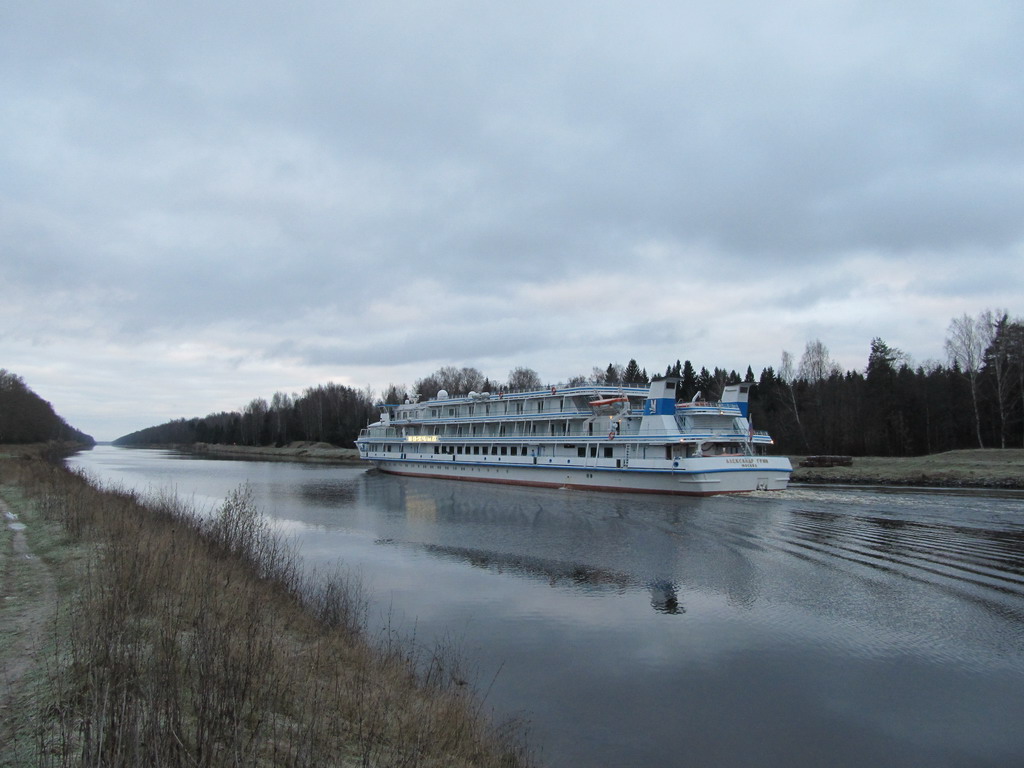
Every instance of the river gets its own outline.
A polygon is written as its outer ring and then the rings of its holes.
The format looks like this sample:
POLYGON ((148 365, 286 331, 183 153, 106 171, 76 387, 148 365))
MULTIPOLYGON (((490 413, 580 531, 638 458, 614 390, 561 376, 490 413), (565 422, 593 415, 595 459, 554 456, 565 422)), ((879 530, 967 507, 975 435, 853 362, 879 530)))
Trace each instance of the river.
POLYGON ((453 644, 465 659, 496 718, 521 717, 541 760, 554 768, 616 766, 1008 766, 1024 762, 1024 495, 843 488, 795 487, 783 492, 694 499, 538 489, 390 476, 357 468, 289 463, 200 459, 171 452, 98 446, 67 461, 99 480, 148 492, 173 492, 210 510, 231 491, 248 482, 265 512, 314 566, 340 563, 358 574, 370 595, 371 630, 394 629, 430 646, 436 639, 453 644))

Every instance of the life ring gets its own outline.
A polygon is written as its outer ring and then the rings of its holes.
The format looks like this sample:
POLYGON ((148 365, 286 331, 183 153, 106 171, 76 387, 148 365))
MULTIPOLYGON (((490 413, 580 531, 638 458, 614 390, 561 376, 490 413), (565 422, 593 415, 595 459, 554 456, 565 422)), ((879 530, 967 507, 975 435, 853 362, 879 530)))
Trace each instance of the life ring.
POLYGON ((610 439, 611 440, 615 438, 615 431, 613 430, 609 432, 608 439, 610 439))

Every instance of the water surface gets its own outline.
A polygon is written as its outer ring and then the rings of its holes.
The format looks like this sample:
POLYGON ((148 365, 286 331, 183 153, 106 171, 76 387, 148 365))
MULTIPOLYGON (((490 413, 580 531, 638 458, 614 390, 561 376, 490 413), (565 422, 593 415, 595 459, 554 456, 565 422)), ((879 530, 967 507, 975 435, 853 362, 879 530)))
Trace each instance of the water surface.
POLYGON ((780 493, 692 499, 496 486, 443 480, 399 478, 348 467, 197 459, 168 452, 98 447, 69 461, 102 479, 153 492, 171 490, 210 509, 241 484, 250 483, 266 513, 297 542, 307 563, 327 565, 340 561, 358 572, 371 593, 371 626, 396 628, 428 644, 439 638, 455 643, 476 672, 476 682, 498 717, 522 716, 542 757, 552 766, 906 766, 1004 766, 1022 763, 1024 738, 1024 496, 796 487, 780 493))

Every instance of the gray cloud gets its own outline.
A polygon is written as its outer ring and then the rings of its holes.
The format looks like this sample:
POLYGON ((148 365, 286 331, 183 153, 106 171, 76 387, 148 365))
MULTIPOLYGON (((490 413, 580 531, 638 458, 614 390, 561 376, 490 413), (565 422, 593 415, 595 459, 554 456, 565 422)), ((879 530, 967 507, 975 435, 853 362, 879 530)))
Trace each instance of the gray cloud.
MULTIPOLYGON (((735 368, 776 363, 781 346, 800 351, 808 333, 820 333, 845 365, 861 365, 870 337, 880 334, 918 357, 938 357, 948 317, 993 304, 1019 312, 1024 241, 1024 51, 1019 44, 1024 12, 1018 3, 881 4, 705 6, 519 3, 515 6, 322 3, 292 7, 247 3, 144 6, 56 2, 9 7, 0 26, 0 349, 6 365, 43 388, 71 363, 63 343, 71 341, 117 371, 131 349, 135 368, 103 380, 129 386, 139 367, 156 367, 173 380, 171 349, 197 350, 180 375, 210 377, 209 391, 223 391, 234 374, 219 370, 219 358, 262 367, 250 383, 277 388, 337 377, 378 385, 450 363, 492 365, 491 376, 525 363, 556 379, 631 356, 653 369, 682 357, 735 368)), ((67 390, 69 419, 110 418, 94 401, 67 390)), ((164 417, 139 413, 139 427, 164 417)))

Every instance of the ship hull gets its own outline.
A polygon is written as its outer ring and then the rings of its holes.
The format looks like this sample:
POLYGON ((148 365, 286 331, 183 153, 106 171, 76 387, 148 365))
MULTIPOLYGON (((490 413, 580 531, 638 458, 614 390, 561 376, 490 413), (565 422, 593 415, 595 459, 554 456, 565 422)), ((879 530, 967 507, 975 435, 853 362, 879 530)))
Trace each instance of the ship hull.
POLYGON ((725 460, 705 460, 705 466, 691 466, 668 470, 620 468, 526 465, 479 462, 439 462, 390 459, 370 461, 380 471, 396 475, 540 487, 616 492, 701 496, 758 491, 784 490, 787 486, 791 468, 787 459, 759 457, 746 466, 725 464, 725 460))

